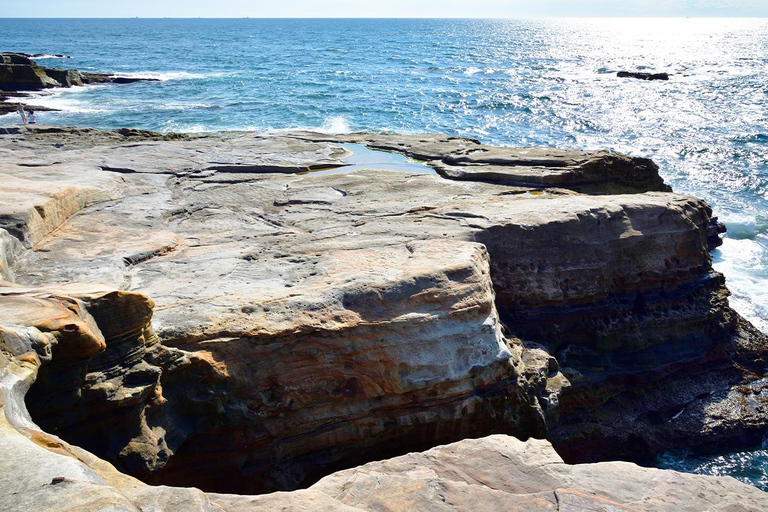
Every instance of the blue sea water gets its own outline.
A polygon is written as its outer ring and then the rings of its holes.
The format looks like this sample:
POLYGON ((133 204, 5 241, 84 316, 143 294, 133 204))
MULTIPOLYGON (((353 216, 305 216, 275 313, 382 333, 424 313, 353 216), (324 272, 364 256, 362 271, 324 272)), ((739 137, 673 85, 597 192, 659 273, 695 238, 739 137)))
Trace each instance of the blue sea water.
MULTIPOLYGON (((40 93, 33 103, 61 109, 40 114, 40 122, 109 128, 126 126, 164 131, 197 132, 235 129, 259 131, 306 128, 330 132, 356 131, 439 132, 474 137, 491 144, 552 146, 590 149, 605 148, 654 159, 673 189, 707 199, 729 229, 723 247, 715 252, 716 268, 726 275, 732 306, 764 331, 768 331, 768 19, 573 19, 528 20, 138 19, 0 19, 0 50, 71 55, 72 59, 39 59, 43 65, 161 79, 157 82, 84 87, 40 93), (673 75, 668 82, 646 82, 615 77, 618 70, 667 72, 673 75)), ((729 473, 767 488, 768 460, 764 449, 705 460, 671 453, 659 464, 706 473, 729 473)), ((19 122, 14 115, 0 116, 0 125, 19 122)))

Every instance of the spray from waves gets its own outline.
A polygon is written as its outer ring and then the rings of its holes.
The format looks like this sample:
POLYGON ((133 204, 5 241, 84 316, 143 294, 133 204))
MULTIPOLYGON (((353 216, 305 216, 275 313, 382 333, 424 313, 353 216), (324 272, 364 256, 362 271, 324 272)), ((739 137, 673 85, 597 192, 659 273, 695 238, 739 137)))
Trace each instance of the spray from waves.
POLYGON ((727 212, 720 215, 720 220, 724 222, 728 230, 721 247, 715 251, 713 265, 716 270, 727 276, 727 285, 732 294, 729 300, 731 306, 760 330, 768 333, 768 220, 759 215, 741 212, 727 212))
POLYGON ((162 133, 166 133, 173 132, 177 133, 194 134, 211 133, 219 130, 202 124, 192 124, 178 123, 169 119, 159 130, 162 133))
POLYGON ((349 133, 352 131, 348 120, 343 116, 333 116, 325 119, 321 127, 317 131, 327 134, 342 134, 349 133))
POLYGON ((244 129, 248 131, 256 131, 268 133, 283 133, 297 131, 307 131, 333 135, 351 133, 352 129, 349 120, 344 116, 332 116, 324 119, 323 123, 319 126, 298 126, 282 128, 274 128, 270 127, 266 128, 254 127, 252 126, 244 129))

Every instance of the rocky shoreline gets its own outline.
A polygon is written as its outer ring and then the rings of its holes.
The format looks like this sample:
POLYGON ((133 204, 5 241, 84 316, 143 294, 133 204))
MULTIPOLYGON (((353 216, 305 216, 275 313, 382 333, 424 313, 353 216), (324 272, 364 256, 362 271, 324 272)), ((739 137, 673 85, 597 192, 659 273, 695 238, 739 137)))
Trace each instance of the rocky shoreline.
POLYGON ((0 389, 3 407, 3 490, 10 500, 75 500, 85 507, 102 502, 167 510, 266 509, 280 502, 288 509, 342 510, 346 507, 461 510, 473 502, 483 509, 578 510, 597 505, 640 510, 704 510, 729 505, 764 510, 768 494, 727 478, 700 477, 618 463, 564 465, 545 438, 568 464, 620 459, 646 461, 665 449, 753 446, 766 434, 766 337, 728 307, 724 278, 712 269, 710 253, 721 229, 706 202, 670 191, 652 161, 599 151, 488 147, 469 139, 436 135, 355 134, 335 136, 302 132, 267 135, 228 133, 192 138, 129 130, 116 131, 38 126, 0 130, 0 273, 0 389), (380 170, 331 175, 313 171, 345 167, 356 146, 402 153, 433 167, 439 176, 380 170), (323 478, 307 490, 253 497, 225 496, 209 492, 255 494, 304 488, 323 478))
POLYGON ((49 111, 54 109, 25 103, 20 100, 29 97, 29 92, 55 88, 66 88, 91 84, 109 83, 124 84, 146 81, 157 81, 157 79, 124 77, 111 74, 82 72, 74 70, 43 67, 38 65, 32 58, 43 56, 38 54, 33 55, 15 52, 0 52, 0 115, 15 112, 20 104, 26 109, 32 109, 38 111, 49 111))

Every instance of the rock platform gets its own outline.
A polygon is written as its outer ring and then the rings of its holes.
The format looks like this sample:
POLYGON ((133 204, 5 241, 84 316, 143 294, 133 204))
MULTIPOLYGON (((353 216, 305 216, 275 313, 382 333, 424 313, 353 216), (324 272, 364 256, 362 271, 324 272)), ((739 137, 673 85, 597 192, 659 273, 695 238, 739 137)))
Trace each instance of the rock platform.
POLYGON ((560 509, 725 510, 739 499, 746 510, 766 508, 766 494, 727 478, 700 477, 618 463, 564 465, 545 437, 568 464, 614 459, 648 460, 662 449, 749 446, 766 434, 766 338, 728 307, 724 278, 712 269, 709 249, 718 243, 718 224, 704 201, 669 191, 652 161, 604 152, 488 147, 469 139, 434 135, 225 133, 189 139, 132 130, 114 131, 42 126, 7 130, 0 137, 0 367, 3 491, 9 503, 75 503, 96 509, 109 503, 122 510, 267 510, 278 504, 289 510, 467 509, 467 503, 482 503, 484 510, 560 509), (440 175, 374 170, 326 174, 346 167, 355 144, 402 153, 431 166, 440 175), (309 489, 256 497, 234 496, 305 488, 309 489), (540 479, 509 476, 540 471, 540 479))

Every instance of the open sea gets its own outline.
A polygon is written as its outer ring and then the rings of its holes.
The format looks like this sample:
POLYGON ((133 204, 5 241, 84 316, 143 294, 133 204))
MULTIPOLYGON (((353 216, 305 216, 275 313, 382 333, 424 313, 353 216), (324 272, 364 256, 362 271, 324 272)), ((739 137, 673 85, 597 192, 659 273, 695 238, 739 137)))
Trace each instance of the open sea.
MULTIPOLYGON (((336 133, 361 130, 396 132, 440 132, 471 137, 496 145, 540 145, 585 149, 604 148, 654 159, 660 166, 663 177, 677 191, 705 198, 728 228, 724 245, 715 252, 716 268, 726 275, 732 306, 762 330, 768 332, 768 19, 642 19, 461 20, 433 19, 0 19, 0 51, 70 55, 70 59, 37 58, 41 65, 161 79, 157 82, 101 85, 40 93, 31 103, 61 109, 57 112, 39 112, 39 123, 107 128, 132 127, 169 132, 201 132, 221 130, 267 131, 300 128, 336 133), (671 80, 650 82, 615 77, 619 70, 671 73, 671 80)), ((768 450, 759 449, 700 458, 684 453, 666 454, 659 459, 659 466, 709 474, 729 474, 768 490, 768 450)), ((16 114, 0 116, 0 124, 17 124, 16 114)))

